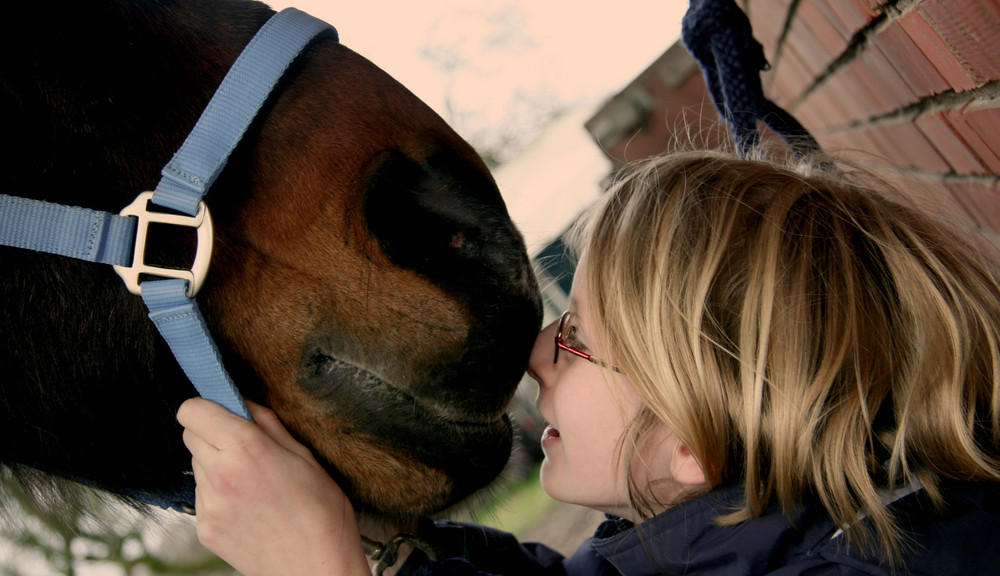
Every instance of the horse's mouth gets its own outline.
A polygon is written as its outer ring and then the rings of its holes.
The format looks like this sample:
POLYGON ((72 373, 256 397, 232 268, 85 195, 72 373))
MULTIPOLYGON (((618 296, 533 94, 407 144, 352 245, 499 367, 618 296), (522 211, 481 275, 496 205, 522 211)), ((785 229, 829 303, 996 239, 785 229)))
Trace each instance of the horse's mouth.
MULTIPOLYGON (((489 483, 500 473, 509 458, 513 434, 509 417, 504 412, 473 414, 458 412, 446 398, 422 398, 388 382, 369 371, 327 356, 320 363, 314 362, 298 382, 313 404, 309 410, 319 418, 333 420, 344 442, 352 442, 351 437, 361 439, 398 458, 417 461, 422 465, 439 471, 451 479, 453 486, 449 500, 457 501, 489 483)), ((427 386, 427 390, 441 390, 441 386, 427 386)))

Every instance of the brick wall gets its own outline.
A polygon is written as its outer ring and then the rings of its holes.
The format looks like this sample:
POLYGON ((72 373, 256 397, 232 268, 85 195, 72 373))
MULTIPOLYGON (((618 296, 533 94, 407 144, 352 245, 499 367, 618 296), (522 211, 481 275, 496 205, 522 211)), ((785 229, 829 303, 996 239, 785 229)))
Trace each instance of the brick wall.
POLYGON ((678 140, 686 144, 710 147, 717 147, 730 138, 707 93, 703 78, 697 63, 679 41, 672 46, 609 101, 586 123, 586 127, 598 145, 616 166, 663 152, 678 140))
POLYGON ((771 98, 794 114, 819 140, 826 151, 859 150, 892 167, 900 167, 916 192, 931 198, 956 218, 965 218, 971 225, 1000 231, 1000 5, 996 0, 745 0, 744 8, 773 68, 764 75, 765 90, 771 98))
MULTIPOLYGON (((1000 0, 738 0, 748 15, 772 68, 762 75, 767 96, 794 114, 818 139, 824 149, 833 152, 859 151, 866 162, 875 162, 894 172, 915 198, 927 200, 961 224, 989 231, 1000 230, 1000 0)), ((617 97, 639 90, 647 91, 651 102, 639 120, 615 133, 609 130, 597 134, 593 127, 605 112, 600 112, 587 124, 603 149, 616 162, 641 157, 666 147, 680 116, 701 126, 712 124, 704 118, 717 118, 703 92, 682 83, 670 85, 662 81, 664 62, 657 61, 617 97)), ((683 58, 675 53, 669 63, 677 70, 683 58)), ((694 82, 700 82, 700 74, 693 71, 694 82)))

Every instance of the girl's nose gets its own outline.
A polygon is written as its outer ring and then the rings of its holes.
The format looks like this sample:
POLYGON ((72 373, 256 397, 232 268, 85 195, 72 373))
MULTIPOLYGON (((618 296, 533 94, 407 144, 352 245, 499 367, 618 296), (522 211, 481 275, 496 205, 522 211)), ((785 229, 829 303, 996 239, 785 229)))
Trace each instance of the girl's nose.
POLYGON ((539 386, 543 386, 547 377, 554 368, 555 340, 555 336, 558 320, 551 323, 542 329, 537 336, 529 359, 529 363, 527 371, 530 376, 538 382, 539 386))

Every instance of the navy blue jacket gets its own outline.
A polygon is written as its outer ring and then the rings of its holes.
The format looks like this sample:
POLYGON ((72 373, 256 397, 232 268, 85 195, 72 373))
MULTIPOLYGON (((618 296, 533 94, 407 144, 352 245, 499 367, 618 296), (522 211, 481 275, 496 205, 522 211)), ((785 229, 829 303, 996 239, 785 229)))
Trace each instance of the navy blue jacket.
MULTIPOLYGON (((444 521, 423 526, 420 535, 438 551, 441 561, 429 562, 422 553, 413 553, 399 574, 411 576, 447 575, 452 576, 576 576, 690 574, 702 576, 893 575, 877 558, 867 559, 846 541, 826 513, 809 505, 800 509, 791 522, 777 510, 734 526, 717 526, 713 520, 743 500, 740 488, 723 488, 685 502, 637 526, 623 519, 610 519, 599 526, 596 533, 567 558, 540 544, 521 544, 509 534, 481 526, 444 521)), ((890 505, 906 532, 909 547, 905 554, 905 567, 896 574, 976 576, 1000 575, 1000 484, 959 484, 945 487, 948 509, 940 513, 934 510, 921 490, 890 505)))

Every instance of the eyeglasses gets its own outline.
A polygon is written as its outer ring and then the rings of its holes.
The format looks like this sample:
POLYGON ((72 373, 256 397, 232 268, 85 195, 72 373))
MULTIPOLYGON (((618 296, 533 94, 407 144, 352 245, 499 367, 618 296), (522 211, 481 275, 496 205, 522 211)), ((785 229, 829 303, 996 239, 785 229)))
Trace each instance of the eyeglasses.
POLYGON ((570 312, 566 311, 561 317, 559 323, 556 335, 554 339, 555 343, 554 357, 553 364, 557 363, 560 349, 564 350, 597 365, 620 373, 619 369, 606 363, 579 349, 571 346, 566 343, 567 337, 572 337, 575 328, 569 325, 570 312), (564 337, 564 330, 568 327, 569 328, 564 337))

